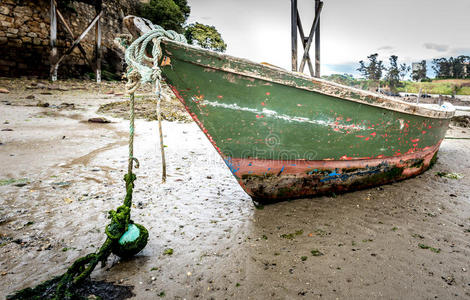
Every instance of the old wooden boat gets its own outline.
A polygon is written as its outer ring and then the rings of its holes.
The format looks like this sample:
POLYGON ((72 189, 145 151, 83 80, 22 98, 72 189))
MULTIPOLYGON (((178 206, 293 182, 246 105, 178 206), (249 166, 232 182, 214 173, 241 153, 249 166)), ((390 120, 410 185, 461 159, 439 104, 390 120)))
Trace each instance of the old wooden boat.
MULTIPOLYGON (((166 40, 162 42, 163 57, 161 64, 162 73, 167 83, 215 148, 243 189, 255 200, 261 201, 305 197, 332 192, 337 193, 375 186, 412 177, 424 172, 435 162, 437 153, 455 110, 451 104, 435 105, 422 105, 409 103, 382 95, 352 88, 300 74, 172 41, 166 40)), ((145 31, 145 26, 132 18, 126 18, 126 24, 134 30, 145 31)))

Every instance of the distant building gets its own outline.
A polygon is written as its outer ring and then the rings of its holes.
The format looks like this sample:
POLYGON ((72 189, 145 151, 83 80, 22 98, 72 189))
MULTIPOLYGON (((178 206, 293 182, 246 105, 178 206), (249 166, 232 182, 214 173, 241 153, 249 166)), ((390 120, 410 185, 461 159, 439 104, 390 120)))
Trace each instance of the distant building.
POLYGON ((466 77, 470 77, 470 62, 464 62, 463 65, 463 76, 466 77))

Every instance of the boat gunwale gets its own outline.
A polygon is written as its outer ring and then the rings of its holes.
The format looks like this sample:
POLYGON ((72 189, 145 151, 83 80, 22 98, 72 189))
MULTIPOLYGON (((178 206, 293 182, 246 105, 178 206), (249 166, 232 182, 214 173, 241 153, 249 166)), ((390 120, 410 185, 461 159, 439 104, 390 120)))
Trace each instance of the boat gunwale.
POLYGON ((290 71, 280 68, 251 61, 244 58, 240 58, 191 45, 163 38, 161 43, 166 44, 170 43, 185 50, 192 51, 202 55, 209 55, 218 59, 241 64, 247 64, 259 68, 301 80, 320 85, 322 89, 318 89, 314 87, 305 85, 300 85, 293 82, 287 82, 278 78, 269 77, 264 75, 242 70, 235 69, 224 66, 212 66, 193 60, 182 60, 189 63, 203 67, 222 71, 233 74, 261 80, 309 91, 340 99, 394 111, 407 114, 436 119, 449 119, 453 117, 455 113, 455 109, 452 104, 446 102, 442 103, 450 109, 436 109, 429 107, 425 107, 418 104, 410 103, 370 91, 366 91, 318 78, 312 77, 302 73, 290 71), (363 97, 372 97, 376 100, 381 100, 377 102, 370 102, 362 99, 357 99, 338 95, 327 91, 331 87, 336 89, 349 91, 353 93, 361 95, 363 97))

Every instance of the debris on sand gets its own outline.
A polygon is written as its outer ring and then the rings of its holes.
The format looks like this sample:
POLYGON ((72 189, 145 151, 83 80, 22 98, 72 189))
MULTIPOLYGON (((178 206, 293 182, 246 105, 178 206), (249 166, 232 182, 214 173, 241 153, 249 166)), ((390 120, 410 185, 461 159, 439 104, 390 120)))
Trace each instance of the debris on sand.
POLYGON ((440 253, 441 249, 436 248, 432 247, 429 246, 421 243, 417 245, 419 246, 418 247, 422 249, 428 249, 433 252, 436 253, 440 253))
POLYGON ((97 117, 93 118, 89 118, 88 121, 88 122, 95 123, 111 123, 111 121, 103 117, 97 117))
POLYGON ((38 107, 48 107, 51 105, 47 102, 44 102, 40 101, 35 105, 38 107))
MULTIPOLYGON (((186 123, 193 122, 190 116, 186 111, 182 104, 181 104, 176 100, 163 100, 161 103, 161 114, 163 120, 172 121, 178 121, 186 123)), ((156 112, 157 102, 155 98, 147 99, 136 99, 135 104, 135 109, 136 117, 145 119, 149 121, 157 120, 157 116, 156 112)), ((129 115, 129 101, 120 101, 122 102, 117 102, 101 105, 97 113, 104 113, 109 114, 115 117, 128 119, 129 115)))
POLYGON ((451 122, 452 125, 455 126, 466 128, 470 128, 470 115, 464 115, 462 116, 456 116, 452 117, 451 122))
POLYGON ((169 249, 164 250, 163 255, 172 255, 174 251, 172 248, 167 248, 169 249))
POLYGON ((464 176, 462 174, 456 173, 437 172, 436 174, 437 176, 452 179, 462 179, 464 176))
POLYGON ((25 186, 26 185, 30 183, 28 179, 27 178, 23 178, 19 179, 10 178, 8 179, 0 179, 0 186, 13 185, 19 187, 25 186))
POLYGON ((315 250, 311 250, 312 257, 313 256, 322 256, 325 254, 323 253, 317 249, 313 249, 315 250))
POLYGON ((297 230, 295 233, 283 234, 280 235, 281 238, 290 239, 292 240, 293 239, 297 236, 301 235, 303 234, 303 230, 297 230))

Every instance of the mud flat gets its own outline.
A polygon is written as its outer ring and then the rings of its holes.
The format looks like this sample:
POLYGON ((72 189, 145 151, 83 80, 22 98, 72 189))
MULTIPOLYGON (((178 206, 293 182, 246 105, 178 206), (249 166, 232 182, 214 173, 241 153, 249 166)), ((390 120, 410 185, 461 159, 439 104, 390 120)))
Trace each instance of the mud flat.
MULTIPOLYGON (((236 182, 214 149, 194 123, 163 122, 169 178, 166 184, 160 183, 160 163, 156 124, 142 119, 137 121, 135 155, 140 161, 134 199, 133 219, 149 228, 150 238, 148 246, 135 258, 123 262, 111 256, 108 267, 93 272, 92 279, 132 288, 133 299, 193 299, 310 299, 319 298, 468 299, 470 295, 470 139, 448 139, 443 142, 438 161, 432 170, 412 179, 376 188, 335 196, 282 202, 257 209, 236 182), (437 176, 437 174, 458 174, 457 179, 437 176)), ((125 101, 122 84, 98 85, 65 81, 52 88, 45 82, 0 80, 0 87, 9 90, 8 94, 0 94, 0 243, 0 299, 18 289, 33 285, 63 272, 73 260, 97 249, 105 239, 104 228, 108 211, 121 204, 124 194, 122 177, 126 171, 127 151, 127 122, 113 114, 96 113, 100 105, 125 101), (112 123, 89 123, 90 117, 105 117, 112 123)), ((470 138, 470 128, 453 127, 448 133, 449 137, 470 138)))

